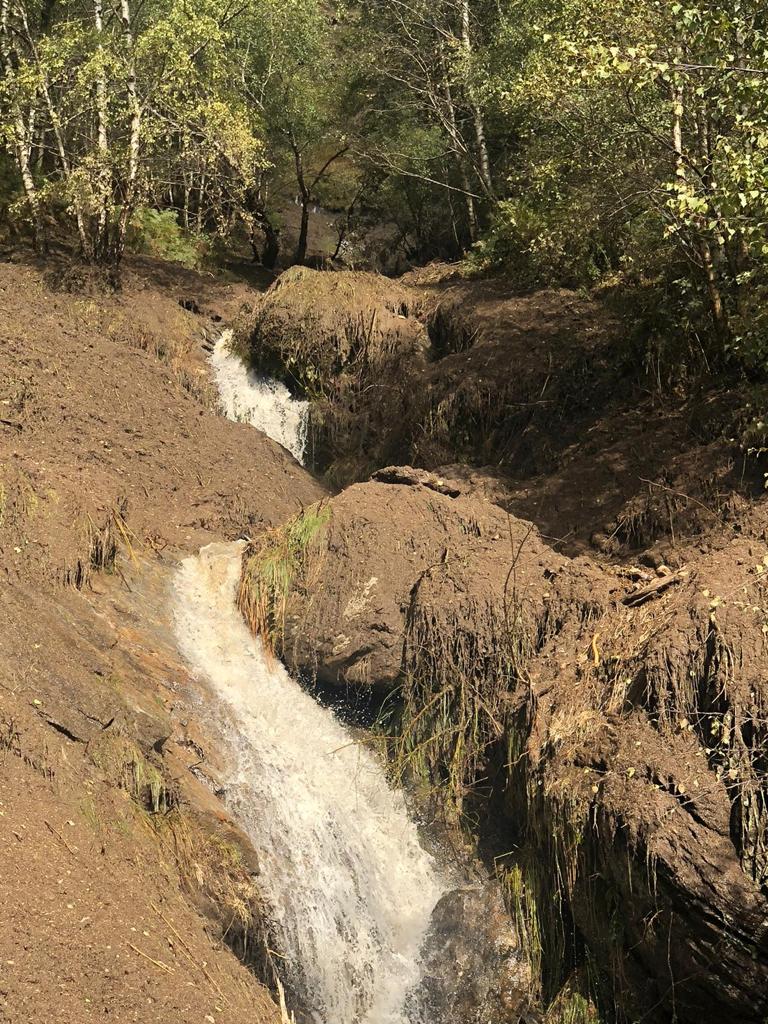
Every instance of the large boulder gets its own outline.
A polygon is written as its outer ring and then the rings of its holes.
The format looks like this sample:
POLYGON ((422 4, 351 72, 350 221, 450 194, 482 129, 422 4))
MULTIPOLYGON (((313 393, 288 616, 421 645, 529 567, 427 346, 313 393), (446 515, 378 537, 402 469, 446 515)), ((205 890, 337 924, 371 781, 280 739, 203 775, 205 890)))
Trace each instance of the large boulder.
POLYGON ((425 325, 412 313, 418 294, 379 275, 358 272, 326 273, 302 267, 286 271, 235 325, 234 344, 257 370, 283 381, 294 393, 310 400, 310 456, 314 466, 333 482, 344 483, 360 478, 384 463, 397 459, 406 445, 408 411, 430 359, 430 342, 425 325))

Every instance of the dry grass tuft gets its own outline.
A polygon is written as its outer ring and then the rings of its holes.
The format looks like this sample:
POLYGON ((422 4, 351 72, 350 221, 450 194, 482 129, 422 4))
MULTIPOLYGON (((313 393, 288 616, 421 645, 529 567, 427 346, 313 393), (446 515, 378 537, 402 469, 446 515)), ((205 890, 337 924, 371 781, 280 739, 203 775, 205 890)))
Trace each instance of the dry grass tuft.
POLYGON ((99 526, 88 513, 83 517, 83 544, 87 552, 77 559, 73 568, 65 570, 63 580, 64 584, 79 590, 88 585, 94 572, 101 572, 111 574, 117 571, 117 557, 122 548, 132 561, 136 560, 135 549, 139 543, 135 535, 127 525, 128 507, 127 499, 119 498, 116 505, 108 510, 103 522, 99 526))
POLYGON ((152 815, 166 814, 178 805, 178 795, 175 789, 165 778, 161 770, 149 761, 136 743, 116 730, 111 730, 102 734, 98 741, 89 747, 89 754, 93 762, 113 785, 126 791, 141 809, 152 815))
POLYGON ((467 799, 489 792, 489 757, 505 735, 511 689, 520 678, 529 643, 519 607, 507 621, 489 605, 457 619, 443 619, 430 604, 420 602, 418 585, 413 594, 406 625, 400 710, 396 737, 392 743, 395 766, 401 775, 417 779, 439 789, 442 800, 458 814, 464 813, 467 799))
POLYGON ((266 983, 274 989, 276 976, 266 929, 266 912, 253 872, 245 865, 240 848, 225 835, 177 809, 163 821, 164 836, 172 843, 175 860, 185 889, 202 903, 208 914, 221 924, 221 939, 266 983))

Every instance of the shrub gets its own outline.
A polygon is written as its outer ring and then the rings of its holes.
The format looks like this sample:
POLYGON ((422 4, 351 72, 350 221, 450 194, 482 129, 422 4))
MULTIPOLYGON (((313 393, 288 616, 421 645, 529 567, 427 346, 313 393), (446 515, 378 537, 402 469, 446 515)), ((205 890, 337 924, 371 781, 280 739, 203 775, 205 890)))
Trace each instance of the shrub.
POLYGON ((528 287, 556 284, 575 286, 595 284, 607 268, 608 260, 597 237, 584 228, 589 222, 585 211, 578 213, 578 198, 565 201, 557 196, 551 203, 531 201, 527 198, 517 198, 504 201, 498 205, 487 233, 474 247, 468 258, 470 270, 482 273, 490 270, 503 269, 518 279, 521 285, 528 287))
POLYGON ((187 232, 179 225, 175 211, 142 208, 132 217, 128 242, 131 249, 160 259, 179 263, 189 268, 199 268, 206 255, 208 247, 208 242, 203 235, 187 232))

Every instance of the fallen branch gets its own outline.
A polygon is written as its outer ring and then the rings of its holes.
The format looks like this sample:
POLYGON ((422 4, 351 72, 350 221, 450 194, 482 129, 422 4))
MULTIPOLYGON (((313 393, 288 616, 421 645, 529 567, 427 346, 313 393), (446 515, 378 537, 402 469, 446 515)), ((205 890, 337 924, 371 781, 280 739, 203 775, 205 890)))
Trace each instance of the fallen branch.
POLYGON ((683 574, 679 573, 674 573, 657 579, 651 583, 639 589, 632 592, 623 599, 623 605, 630 607, 636 607, 670 587, 685 578, 683 574))
POLYGON ((49 830, 64 846, 72 856, 76 856, 76 853, 61 834, 46 820, 44 820, 44 824, 49 830))

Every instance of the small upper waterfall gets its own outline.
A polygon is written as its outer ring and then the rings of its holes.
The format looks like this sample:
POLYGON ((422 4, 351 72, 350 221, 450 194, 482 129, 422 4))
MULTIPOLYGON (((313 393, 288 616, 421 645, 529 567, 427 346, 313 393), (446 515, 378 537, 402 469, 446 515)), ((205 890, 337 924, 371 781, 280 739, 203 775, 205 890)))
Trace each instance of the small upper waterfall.
POLYGON ((247 423, 266 434, 289 451, 299 462, 303 463, 307 444, 309 403, 293 398, 284 384, 261 376, 249 370, 243 361, 229 350, 233 331, 225 330, 217 341, 210 359, 215 375, 221 402, 225 415, 233 420, 247 423))
MULTIPOLYGON (((406 996, 419 980, 419 953, 434 907, 446 888, 430 855, 424 851, 401 794, 389 787, 384 765, 290 677, 282 665, 267 657, 259 640, 251 635, 236 607, 235 598, 241 567, 242 543, 212 545, 182 564, 175 585, 175 621, 179 649, 197 675, 208 684, 215 699, 209 711, 225 738, 230 773, 225 785, 227 805, 255 844, 262 866, 261 885, 269 904, 286 980, 318 1024, 406 1024, 406 996)), ((236 369, 219 342, 214 364, 228 410, 247 409, 249 422, 271 432, 279 405, 269 384, 255 386, 243 367, 236 369)), ((280 417, 277 433, 294 453, 301 452, 301 416, 280 417)))

